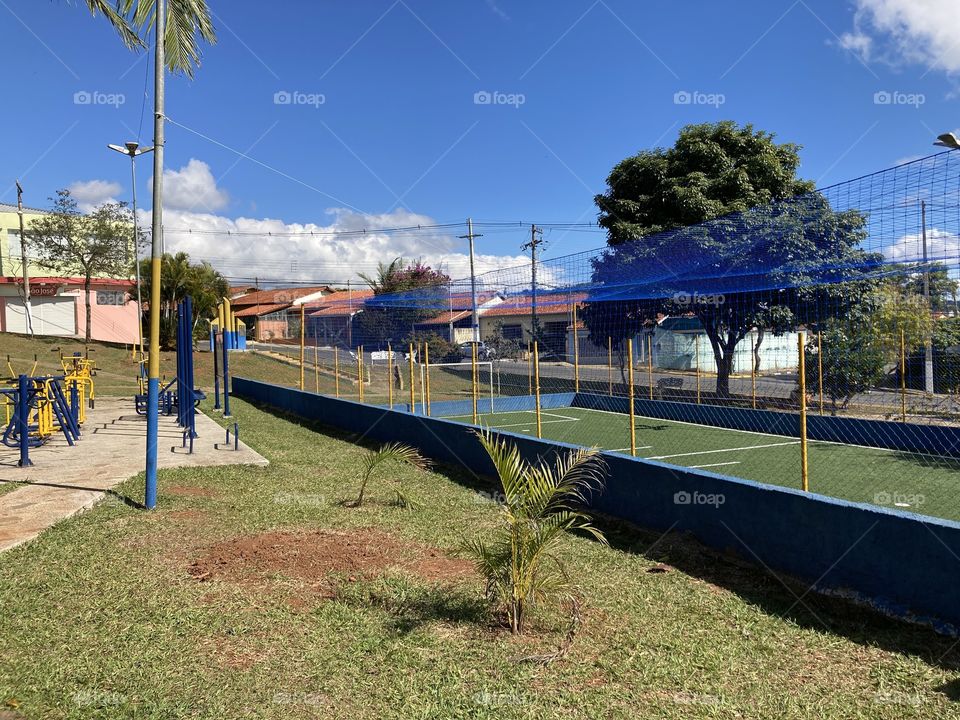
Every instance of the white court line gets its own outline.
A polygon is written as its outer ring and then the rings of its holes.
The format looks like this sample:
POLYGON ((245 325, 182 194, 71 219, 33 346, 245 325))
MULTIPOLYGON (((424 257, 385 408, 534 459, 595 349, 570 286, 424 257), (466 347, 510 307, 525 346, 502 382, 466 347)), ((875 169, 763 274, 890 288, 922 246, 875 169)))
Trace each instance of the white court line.
POLYGON ((660 460, 681 457, 720 453, 757 449, 800 444, 800 440, 797 440, 788 442, 749 446, 706 451, 701 451, 646 458, 653 460, 660 460))
POLYGON ((704 465, 688 466, 691 469, 698 469, 716 467, 726 466, 740 464, 742 463, 739 461, 733 461, 731 462, 717 463, 704 465))
MULTIPOLYGON (((486 427, 493 429, 500 429, 516 427, 525 427, 533 425, 536 426, 536 420, 526 422, 502 425, 486 425, 486 427)), ((567 418, 560 420, 547 420, 541 421, 541 424, 575 422, 580 420, 576 418, 567 418)), ((481 425, 483 425, 481 420, 481 425)))
MULTIPOLYGON (((628 452, 632 449, 630 447, 617 449, 607 450, 607 452, 628 452)), ((651 449, 653 446, 638 446, 635 450, 651 449)))

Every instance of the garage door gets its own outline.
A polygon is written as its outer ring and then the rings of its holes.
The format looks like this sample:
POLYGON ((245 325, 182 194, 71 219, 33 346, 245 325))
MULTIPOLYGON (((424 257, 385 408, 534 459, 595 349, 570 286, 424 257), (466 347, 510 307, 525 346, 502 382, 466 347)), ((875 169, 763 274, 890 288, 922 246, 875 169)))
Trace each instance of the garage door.
MULTIPOLYGON (((63 336, 72 336, 77 334, 76 325, 75 299, 71 297, 63 298, 58 297, 50 298, 39 298, 31 298, 31 315, 33 322, 33 332, 38 335, 63 336)), ((22 299, 8 297, 6 303, 6 327, 9 332, 22 333, 29 333, 22 299)))

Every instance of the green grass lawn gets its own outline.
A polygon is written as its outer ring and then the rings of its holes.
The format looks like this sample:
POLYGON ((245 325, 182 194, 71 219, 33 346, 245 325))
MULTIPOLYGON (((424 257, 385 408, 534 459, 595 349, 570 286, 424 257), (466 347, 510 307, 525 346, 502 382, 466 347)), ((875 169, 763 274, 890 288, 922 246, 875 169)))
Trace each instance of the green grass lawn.
MULTIPOLYGON (((960 521, 960 462, 955 460, 844 444, 812 441, 808 445, 809 481, 811 491, 852 501, 880 504, 922 514, 960 521)), ((756 481, 799 489, 801 485, 800 442, 795 438, 644 417, 636 417, 636 456, 756 481)), ((623 414, 579 408, 562 408, 542 412, 542 437, 570 443, 630 453, 629 417, 623 414)), ((529 435, 536 434, 536 420, 533 411, 482 414, 478 421, 483 425, 529 435)), ((470 423, 472 416, 458 416, 450 419, 470 423)))
POLYGON ((562 554, 584 589, 583 623, 566 658, 546 667, 517 659, 557 648, 566 629, 564 617, 546 607, 536 614, 529 635, 514 639, 483 604, 481 580, 467 575, 425 577, 388 564, 372 573, 340 572, 318 579, 298 571, 350 538, 373 532, 391 540, 381 547, 433 548, 433 561, 455 555, 462 536, 490 531, 499 508, 485 498, 495 489, 464 471, 390 469, 422 507, 410 512, 393 505, 388 488, 375 483, 363 508, 345 508, 340 502, 355 495, 362 448, 340 435, 236 401, 232 405, 244 439, 271 460, 270 467, 161 470, 158 509, 149 513, 120 500, 142 498, 142 478, 132 478, 110 499, 0 557, 0 704, 2 720, 13 718, 666 718, 887 719, 960 717, 960 652, 952 639, 813 594, 795 601, 806 589, 702 548, 681 535, 661 536, 607 523, 610 547, 573 535, 563 541, 562 554), (273 569, 256 553, 240 554, 238 566, 210 563, 225 548, 267 532, 272 539, 286 532, 300 550, 268 541, 266 548, 285 561, 273 569), (214 573, 197 576, 198 561, 214 573))

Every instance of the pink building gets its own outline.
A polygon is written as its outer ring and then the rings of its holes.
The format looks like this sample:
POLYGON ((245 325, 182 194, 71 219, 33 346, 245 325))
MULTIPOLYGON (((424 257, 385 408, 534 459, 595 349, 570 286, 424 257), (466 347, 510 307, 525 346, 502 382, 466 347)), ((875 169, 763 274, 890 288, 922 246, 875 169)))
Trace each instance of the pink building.
MULTIPOLYGON (((31 301, 31 316, 34 334, 42 336, 85 337, 86 311, 83 293, 83 278, 36 277, 30 279, 31 301)), ((138 324, 140 315, 135 296, 135 284, 131 280, 93 279, 90 291, 92 340, 125 344, 137 343, 138 338, 138 324)), ((22 295, 22 280, 12 277, 0 277, 0 332, 28 333, 25 310, 22 295)))

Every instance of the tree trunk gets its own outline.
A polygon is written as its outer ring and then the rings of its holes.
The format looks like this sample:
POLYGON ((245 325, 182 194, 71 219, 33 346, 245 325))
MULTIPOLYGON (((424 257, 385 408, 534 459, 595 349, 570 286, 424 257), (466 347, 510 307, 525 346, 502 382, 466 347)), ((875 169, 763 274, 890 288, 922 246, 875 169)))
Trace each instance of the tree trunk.
POLYGON ((86 274, 84 281, 84 287, 85 309, 86 313, 85 322, 85 343, 90 344, 92 337, 92 305, 90 295, 91 278, 89 274, 86 274))
POLYGON ((754 372, 758 375, 760 374, 761 366, 760 347, 763 340, 765 332, 763 326, 757 326, 757 337, 755 346, 753 349, 754 372))

